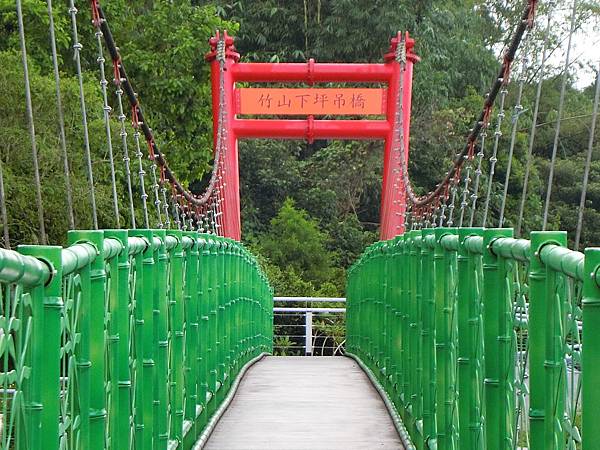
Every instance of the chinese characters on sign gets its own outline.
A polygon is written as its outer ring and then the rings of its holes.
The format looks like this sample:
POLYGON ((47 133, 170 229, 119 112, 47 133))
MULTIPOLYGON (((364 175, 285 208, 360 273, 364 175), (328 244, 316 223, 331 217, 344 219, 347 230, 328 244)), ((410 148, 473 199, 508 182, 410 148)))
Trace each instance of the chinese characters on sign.
POLYGON ((385 99, 386 89, 363 88, 241 88, 236 91, 237 113, 244 115, 385 115, 385 99))

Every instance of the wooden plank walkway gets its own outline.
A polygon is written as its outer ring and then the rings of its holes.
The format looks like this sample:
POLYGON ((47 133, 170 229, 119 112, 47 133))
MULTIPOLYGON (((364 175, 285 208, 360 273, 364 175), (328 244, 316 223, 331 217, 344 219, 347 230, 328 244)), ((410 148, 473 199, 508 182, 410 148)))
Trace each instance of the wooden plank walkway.
POLYGON ((343 357, 267 357, 251 367, 240 384, 239 389, 229 408, 220 420, 204 448, 212 450, 300 450, 311 449, 343 450, 399 449, 403 447, 383 402, 360 367, 351 359, 343 357))

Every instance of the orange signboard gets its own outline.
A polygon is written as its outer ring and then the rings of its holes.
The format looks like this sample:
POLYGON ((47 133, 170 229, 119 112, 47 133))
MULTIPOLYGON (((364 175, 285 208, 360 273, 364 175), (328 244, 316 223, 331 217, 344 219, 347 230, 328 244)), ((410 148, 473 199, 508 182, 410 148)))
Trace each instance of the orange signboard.
POLYGON ((378 88, 241 88, 236 91, 237 114, 246 115, 385 115, 386 103, 386 89, 378 88))

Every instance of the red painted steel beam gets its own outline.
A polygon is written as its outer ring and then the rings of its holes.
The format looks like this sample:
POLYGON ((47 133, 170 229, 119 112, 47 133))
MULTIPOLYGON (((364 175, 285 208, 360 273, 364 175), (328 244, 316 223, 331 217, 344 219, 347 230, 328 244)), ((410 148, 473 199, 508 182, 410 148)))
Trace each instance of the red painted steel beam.
MULTIPOLYGON (((357 64, 315 63, 312 59, 307 63, 239 63, 239 56, 233 47, 233 38, 226 36, 225 98, 227 133, 227 147, 224 177, 225 193, 222 222, 225 236, 239 240, 241 227, 240 216, 239 179, 237 140, 243 138, 305 139, 311 142, 316 139, 380 139, 385 141, 380 235, 382 239, 389 239, 403 232, 406 195, 402 179, 402 169, 396 147, 392 145, 397 132, 394 121, 399 100, 403 106, 404 152, 408 161, 413 64, 420 59, 412 51, 415 42, 406 35, 407 66, 404 75, 404 89, 401 100, 398 90, 400 67, 395 60, 397 47, 403 37, 399 33, 391 42, 390 50, 385 56, 385 64, 357 64), (237 119, 235 112, 234 90, 236 82, 304 82, 310 84, 322 82, 373 83, 384 83, 388 85, 386 120, 316 120, 311 116, 304 120, 256 119, 237 119)), ((213 114, 215 140, 217 135, 216 125, 219 117, 219 67, 216 58, 217 37, 211 40, 212 51, 206 57, 212 64, 213 114)))
POLYGON ((399 92, 399 81, 401 74, 400 66, 395 60, 395 49, 401 42, 402 37, 400 33, 391 41, 392 45, 389 52, 385 56, 386 63, 393 68, 394 74, 389 84, 387 99, 388 103, 386 116, 391 128, 385 142, 382 193, 380 220, 380 239, 384 240, 391 239, 398 235, 403 233, 405 229, 404 216, 406 209, 406 190, 404 185, 402 173, 403 169, 399 156, 394 151, 395 136, 397 132, 395 128, 395 119, 399 101, 402 101, 403 116, 404 156, 405 160, 408 164, 410 134, 413 64, 420 59, 412 51, 415 42, 406 35, 407 55, 406 69, 404 73, 404 80, 403 93, 399 92))
POLYGON ((313 59, 306 63, 238 63, 232 67, 232 76, 235 82, 304 82, 308 84, 326 82, 366 82, 373 83, 378 82, 387 83, 393 75, 393 67, 389 64, 357 64, 327 63, 315 63, 313 59))
POLYGON ((234 119, 232 126, 233 133, 239 138, 302 139, 311 142, 317 139, 355 139, 359 140, 378 139, 384 140, 390 133, 390 123, 385 120, 313 120, 309 117, 305 120, 298 119, 294 120, 259 119, 234 119))

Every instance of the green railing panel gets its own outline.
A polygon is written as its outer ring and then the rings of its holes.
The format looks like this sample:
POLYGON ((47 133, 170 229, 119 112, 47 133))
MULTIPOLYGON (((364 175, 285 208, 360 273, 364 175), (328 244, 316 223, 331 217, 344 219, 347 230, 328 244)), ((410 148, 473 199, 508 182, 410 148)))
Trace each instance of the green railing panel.
POLYGON ((599 449, 600 430, 595 412, 599 401, 600 353, 595 339, 600 325, 600 249, 587 249, 584 254, 566 249, 566 234, 562 232, 532 232, 531 240, 513 239, 511 229, 437 228, 409 232, 390 241, 374 243, 348 271, 347 294, 348 351, 359 357, 378 379, 397 410, 416 448, 455 449, 599 449))
POLYGON ((0 449, 189 449, 202 434, 211 416, 226 396, 234 380, 246 363, 262 354, 272 352, 272 290, 253 256, 239 243, 219 237, 191 232, 156 230, 108 230, 104 231, 73 231, 68 234, 69 247, 21 246, 17 252, 0 249, 0 284, 2 291, 0 318, 1 396, 0 449))

